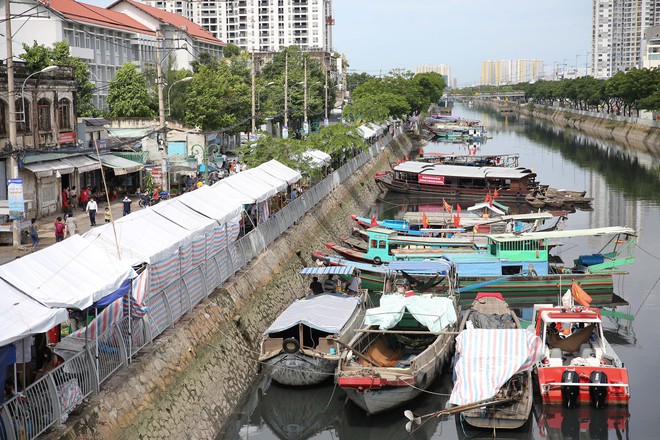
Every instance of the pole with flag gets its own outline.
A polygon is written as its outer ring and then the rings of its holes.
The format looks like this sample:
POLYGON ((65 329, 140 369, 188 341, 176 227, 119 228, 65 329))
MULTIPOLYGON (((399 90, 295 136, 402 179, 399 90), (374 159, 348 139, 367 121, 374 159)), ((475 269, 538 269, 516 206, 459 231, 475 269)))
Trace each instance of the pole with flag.
POLYGON ((374 215, 371 219, 371 227, 375 227, 379 226, 377 220, 376 215, 374 215))
POLYGON ((428 218, 425 212, 423 212, 422 219, 422 225, 424 228, 428 228, 429 226, 428 218))
POLYGON ((451 205, 448 204, 444 198, 442 200, 444 210, 449 213, 453 212, 452 211, 452 209, 451 205))

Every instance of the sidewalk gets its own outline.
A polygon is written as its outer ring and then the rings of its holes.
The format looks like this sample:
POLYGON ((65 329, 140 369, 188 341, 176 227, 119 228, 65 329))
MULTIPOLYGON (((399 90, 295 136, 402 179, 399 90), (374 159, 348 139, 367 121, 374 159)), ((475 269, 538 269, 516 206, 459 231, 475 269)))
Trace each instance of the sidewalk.
MULTIPOLYGON (((60 213, 37 219, 39 234, 39 244, 35 252, 49 246, 55 243, 55 231, 54 222, 58 216, 64 218, 63 214, 60 213)), ((0 264, 4 264, 17 258, 30 254, 31 244, 31 239, 28 237, 27 243, 21 247, 29 250, 15 249, 10 245, 0 245, 0 264)), ((78 229, 77 234, 83 234, 91 229, 88 214, 79 208, 72 211, 77 223, 78 229)), ((122 217, 123 207, 122 200, 119 199, 111 203, 112 218, 115 219, 122 217)), ((107 202, 103 201, 97 201, 98 205, 98 210, 96 214, 96 223, 97 227, 104 224, 104 212, 107 202)), ((139 210, 144 208, 139 207, 137 197, 130 197, 133 201, 131 208, 132 211, 139 210)))

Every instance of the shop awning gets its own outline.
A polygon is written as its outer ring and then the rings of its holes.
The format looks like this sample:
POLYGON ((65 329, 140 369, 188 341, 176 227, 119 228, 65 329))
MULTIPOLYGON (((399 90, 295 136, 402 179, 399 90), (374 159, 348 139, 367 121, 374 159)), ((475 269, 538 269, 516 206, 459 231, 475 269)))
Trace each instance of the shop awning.
MULTIPOLYGON (((103 166, 105 166, 113 169, 115 175, 123 175, 139 171, 144 168, 144 164, 125 159, 120 157, 112 154, 105 154, 100 156, 103 166)), ((93 159, 98 160, 98 156, 94 155, 90 155, 93 159)))
POLYGON ((98 161, 91 158, 85 155, 86 156, 75 156, 62 159, 65 162, 70 164, 77 169, 79 173, 89 172, 100 169, 101 165, 98 161))
POLYGON ((28 170, 33 172, 36 176, 40 178, 52 176, 55 172, 59 172, 61 174, 72 174, 75 168, 72 164, 60 159, 56 160, 52 160, 25 164, 23 167, 28 170))
POLYGON ((297 171, 290 168, 278 161, 273 159, 260 165, 257 168, 261 169, 274 176, 282 179, 287 181, 288 184, 293 184, 301 179, 301 174, 297 171))

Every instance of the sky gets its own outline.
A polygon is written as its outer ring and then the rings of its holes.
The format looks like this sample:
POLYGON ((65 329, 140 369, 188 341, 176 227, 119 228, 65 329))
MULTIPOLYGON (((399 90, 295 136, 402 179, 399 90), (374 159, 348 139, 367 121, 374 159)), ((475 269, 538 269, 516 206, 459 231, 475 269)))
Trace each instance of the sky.
POLYGON ((333 0, 333 15, 336 21, 333 31, 333 49, 348 58, 350 71, 365 72, 374 75, 383 74, 394 68, 403 68, 413 71, 417 64, 449 64, 452 69, 452 77, 456 78, 460 87, 479 82, 482 61, 492 60, 539 59, 544 61, 546 72, 552 71, 554 63, 575 66, 577 57, 578 66, 583 67, 591 46, 592 0, 333 0))
MULTIPOLYGON (((539 59, 545 61, 545 72, 551 72, 554 64, 577 65, 583 67, 591 47, 592 0, 333 0, 333 16, 336 21, 333 31, 333 50, 348 57, 350 72, 366 72, 373 75, 384 74, 397 67, 413 71, 417 64, 449 64, 452 69, 452 77, 457 79, 459 87, 477 83, 480 78, 482 61, 492 60, 539 59)), ((114 0, 84 0, 82 2, 107 7, 114 0)))

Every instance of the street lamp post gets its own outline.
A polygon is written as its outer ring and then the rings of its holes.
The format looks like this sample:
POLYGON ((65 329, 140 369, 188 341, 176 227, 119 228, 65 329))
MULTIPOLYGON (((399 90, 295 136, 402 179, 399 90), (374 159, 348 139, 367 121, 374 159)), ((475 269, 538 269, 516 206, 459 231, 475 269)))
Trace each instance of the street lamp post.
POLYGON ((282 138, 287 140, 288 136, 288 52, 285 52, 285 73, 284 96, 284 125, 282 129, 282 138))
POLYGON ((309 133, 309 129, 307 109, 307 93, 308 95, 307 86, 307 57, 304 60, 304 112, 303 129, 303 133, 306 137, 309 133))
POLYGON ((328 126, 329 125, 328 112, 328 69, 326 66, 325 71, 325 80, 324 89, 325 93, 324 112, 325 116, 324 117, 324 126, 328 126))
POLYGON ((16 122, 21 122, 26 123, 25 110, 25 96, 24 89, 27 82, 29 78, 35 75, 52 71, 58 69, 59 66, 51 65, 37 72, 35 72, 27 76, 24 81, 21 88, 22 111, 16 113, 21 115, 21 120, 16 122))
POLYGON ((193 79, 193 77, 185 77, 172 83, 168 88, 167 94, 168 110, 168 116, 171 116, 170 95, 170 92, 173 86, 177 84, 178 83, 185 82, 189 81, 193 79))

